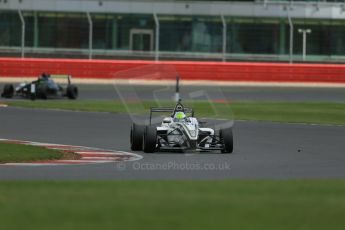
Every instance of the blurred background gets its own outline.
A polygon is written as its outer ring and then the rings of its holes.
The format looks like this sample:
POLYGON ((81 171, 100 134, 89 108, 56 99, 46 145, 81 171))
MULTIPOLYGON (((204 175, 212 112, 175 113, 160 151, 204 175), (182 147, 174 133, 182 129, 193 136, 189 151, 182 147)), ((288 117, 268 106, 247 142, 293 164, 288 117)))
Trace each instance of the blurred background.
POLYGON ((0 56, 87 58, 118 59, 194 60, 245 61, 249 60, 295 62, 345 62, 345 1, 277 1, 273 0, 239 1, 200 1, 109 0, 0 0, 0 56))

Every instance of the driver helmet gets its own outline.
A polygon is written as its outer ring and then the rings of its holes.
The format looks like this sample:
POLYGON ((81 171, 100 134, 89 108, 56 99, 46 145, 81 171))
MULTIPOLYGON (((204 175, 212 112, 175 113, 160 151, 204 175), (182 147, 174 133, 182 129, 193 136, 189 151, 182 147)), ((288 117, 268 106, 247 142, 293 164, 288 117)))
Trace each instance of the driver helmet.
POLYGON ((186 116, 184 112, 176 112, 174 116, 175 119, 178 120, 182 120, 186 118, 186 116))
POLYGON ((43 72, 40 77, 40 79, 46 80, 47 79, 50 77, 47 73, 43 72))

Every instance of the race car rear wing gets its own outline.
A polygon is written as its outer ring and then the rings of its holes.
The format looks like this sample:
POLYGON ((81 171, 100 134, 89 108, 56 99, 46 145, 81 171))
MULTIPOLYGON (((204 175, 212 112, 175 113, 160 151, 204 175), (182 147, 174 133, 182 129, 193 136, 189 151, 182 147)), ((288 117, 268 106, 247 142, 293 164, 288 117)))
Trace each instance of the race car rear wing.
MULTIPOLYGON (((152 114, 155 113, 171 113, 171 116, 173 116, 175 111, 176 111, 176 107, 172 108, 173 107, 169 108, 165 107, 166 108, 162 107, 161 108, 157 107, 159 108, 152 107, 150 110, 150 124, 151 126, 152 114)), ((193 118, 194 116, 194 110, 191 108, 184 107, 183 110, 184 112, 190 114, 193 118)))
POLYGON ((60 75, 56 74, 51 74, 50 77, 54 79, 67 79, 68 86, 69 85, 71 84, 72 76, 70 75, 64 75, 58 74, 60 75))

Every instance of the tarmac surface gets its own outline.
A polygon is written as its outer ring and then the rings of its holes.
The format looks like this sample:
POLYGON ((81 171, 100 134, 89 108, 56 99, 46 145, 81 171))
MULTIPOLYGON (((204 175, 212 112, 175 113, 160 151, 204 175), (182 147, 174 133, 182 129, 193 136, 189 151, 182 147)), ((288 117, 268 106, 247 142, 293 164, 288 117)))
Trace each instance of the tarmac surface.
MULTIPOLYGON (((262 86, 258 87, 250 86, 198 86, 182 85, 180 88, 180 95, 184 100, 193 99, 191 100, 206 99, 223 99, 233 101, 241 100, 250 101, 291 101, 289 102, 303 101, 328 102, 326 101, 339 102, 345 102, 345 88, 330 88, 294 87, 270 87, 262 86)), ((175 86, 171 85, 165 86, 158 85, 154 86, 144 85, 118 85, 114 84, 102 85, 103 84, 95 85, 82 84, 78 85, 79 91, 79 99, 90 99, 94 100, 115 99, 117 100, 124 96, 133 96, 147 100, 153 100, 157 99, 162 100, 170 100, 175 93, 175 86)), ((0 83, 0 88, 2 91, 4 84, 0 83)))
MULTIPOLYGON (((34 167, 20 166, 0 166, 0 179, 4 180, 19 179, 29 180, 34 179, 98 179, 214 179, 237 178, 253 179, 258 178, 273 179, 302 178, 345 178, 345 143, 344 138, 345 126, 327 126, 296 124, 287 124, 264 122, 252 122, 236 121, 234 125, 234 154, 208 153, 163 153, 145 154, 137 152, 143 156, 142 160, 130 162, 98 164, 93 165, 45 166, 34 167)), ((79 145, 125 151, 129 151, 129 136, 131 120, 128 115, 88 112, 77 112, 54 110, 27 109, 7 107, 8 108, 0 108, 0 138, 14 139, 49 143, 79 145)), ((343 97, 343 92, 333 92, 327 95, 334 99, 343 97)), ((81 98, 92 97, 91 93, 86 93, 81 98)), ((259 97, 264 98, 271 93, 264 93, 259 97)), ((238 92, 238 96, 242 98, 242 92, 238 92)), ((276 99, 281 98, 277 92, 276 99)), ((318 97, 316 90, 314 96, 318 97)), ((301 93, 300 97, 305 94, 301 93)))
MULTIPOLYGON (((288 101, 292 102, 299 101, 315 101, 320 102, 324 101, 345 102, 345 88, 320 88, 298 87, 272 87, 224 86, 186 86, 182 85, 180 88, 180 96, 185 100, 191 99, 195 100, 202 99, 224 99, 232 101, 240 100, 253 101, 288 101)), ((135 95, 139 98, 147 100, 159 99, 164 100, 170 100, 175 91, 175 86, 145 86, 103 85, 80 85, 80 99, 119 99, 121 95, 135 95)))

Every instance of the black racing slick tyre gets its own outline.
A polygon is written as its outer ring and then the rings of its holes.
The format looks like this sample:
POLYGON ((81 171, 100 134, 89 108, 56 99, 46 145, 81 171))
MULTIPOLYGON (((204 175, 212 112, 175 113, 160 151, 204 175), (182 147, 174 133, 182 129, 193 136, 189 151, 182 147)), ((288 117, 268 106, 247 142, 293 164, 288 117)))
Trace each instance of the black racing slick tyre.
POLYGON ((77 99, 78 95, 78 88, 74 85, 68 85, 66 94, 69 99, 77 99))
POLYGON ((140 125, 133 123, 131 127, 130 138, 130 146, 132 151, 141 151, 143 146, 143 138, 145 126, 141 125, 140 125))
POLYGON ((40 98, 45 100, 48 99, 48 87, 45 85, 41 85, 43 86, 39 86, 37 89, 37 94, 39 97, 40 98))
POLYGON ((145 128, 143 140, 143 151, 146 153, 152 153, 155 151, 157 142, 157 134, 156 127, 152 126, 146 126, 145 128))
POLYGON ((10 84, 6 84, 4 87, 3 92, 1 95, 2 97, 7 98, 12 98, 14 95, 14 86, 10 84))
POLYGON ((221 153, 232 153, 233 151, 233 137, 232 128, 227 128, 225 129, 221 129, 219 134, 220 136, 221 141, 223 144, 223 150, 222 148, 221 153))
POLYGON ((36 100, 36 94, 34 93, 30 93, 30 99, 32 100, 36 100))

